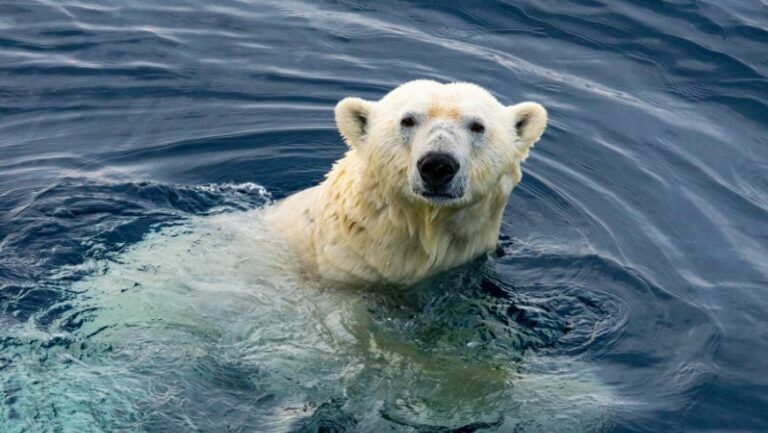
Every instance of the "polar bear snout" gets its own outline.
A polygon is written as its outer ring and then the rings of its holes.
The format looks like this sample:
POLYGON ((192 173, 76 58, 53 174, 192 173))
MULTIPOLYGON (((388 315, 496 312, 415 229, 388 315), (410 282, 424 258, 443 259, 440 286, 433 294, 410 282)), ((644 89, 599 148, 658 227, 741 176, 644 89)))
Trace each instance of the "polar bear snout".
POLYGON ((450 154, 443 152, 429 152, 420 159, 417 163, 418 170, 426 191, 431 194, 444 194, 447 187, 459 171, 460 165, 458 161, 450 154))

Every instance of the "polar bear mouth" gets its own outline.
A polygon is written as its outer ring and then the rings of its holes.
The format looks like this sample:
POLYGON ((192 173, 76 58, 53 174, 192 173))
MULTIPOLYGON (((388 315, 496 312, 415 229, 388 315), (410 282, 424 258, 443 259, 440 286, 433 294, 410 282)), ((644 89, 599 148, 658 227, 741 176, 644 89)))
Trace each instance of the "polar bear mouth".
POLYGON ((422 182, 414 183, 412 189, 413 193, 422 199, 435 204, 439 204, 443 205, 458 201, 464 198, 466 192, 461 179, 455 179, 447 185, 435 186, 426 185, 422 182))
POLYGON ((431 199, 458 199, 462 197, 459 195, 447 192, 422 192, 421 195, 426 198, 431 199))
POLYGON ((463 191, 458 192, 448 191, 429 191, 421 190, 419 191, 415 191, 421 198, 434 205, 443 206, 454 204, 463 198, 463 191))

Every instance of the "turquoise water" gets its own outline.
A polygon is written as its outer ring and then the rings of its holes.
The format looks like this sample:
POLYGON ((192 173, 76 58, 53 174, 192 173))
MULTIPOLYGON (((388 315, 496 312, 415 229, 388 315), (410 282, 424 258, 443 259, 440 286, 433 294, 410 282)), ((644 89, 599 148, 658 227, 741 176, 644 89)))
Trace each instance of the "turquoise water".
POLYGON ((235 1, 101 2, 24 0, 0 3, 0 432, 134 432, 239 431, 312 432, 765 431, 768 427, 768 96, 768 6, 758 1, 413 2, 235 1), (534 99, 549 108, 551 125, 524 165, 524 177, 509 202, 497 250, 463 267, 410 288, 367 287, 354 290, 309 283, 298 277, 294 258, 260 220, 261 208, 291 193, 316 184, 345 149, 333 124, 332 106, 346 95, 377 99, 402 82, 417 78, 473 81, 491 90, 505 104, 534 99))

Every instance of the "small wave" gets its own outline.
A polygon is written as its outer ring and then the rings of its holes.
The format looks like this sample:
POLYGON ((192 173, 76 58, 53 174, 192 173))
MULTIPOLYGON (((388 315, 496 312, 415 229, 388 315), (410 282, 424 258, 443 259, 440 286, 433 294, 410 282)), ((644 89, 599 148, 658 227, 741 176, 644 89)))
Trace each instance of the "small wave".
POLYGON ((206 184, 193 187, 194 189, 210 193, 237 193, 254 194, 268 201, 271 200, 272 196, 266 188, 253 182, 246 182, 244 183, 236 183, 206 184))

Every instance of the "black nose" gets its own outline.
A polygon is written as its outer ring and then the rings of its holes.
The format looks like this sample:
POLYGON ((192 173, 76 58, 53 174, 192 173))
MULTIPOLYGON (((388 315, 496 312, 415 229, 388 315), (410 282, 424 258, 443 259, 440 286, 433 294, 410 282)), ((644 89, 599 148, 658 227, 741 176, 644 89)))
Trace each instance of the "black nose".
POLYGON ((417 164, 420 176, 424 182, 428 187, 435 188, 443 187, 449 183, 454 177, 458 171, 459 167, 459 163, 450 155, 446 153, 434 152, 430 152, 421 158, 417 164))

